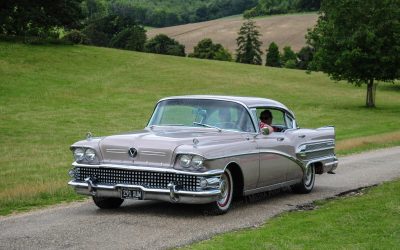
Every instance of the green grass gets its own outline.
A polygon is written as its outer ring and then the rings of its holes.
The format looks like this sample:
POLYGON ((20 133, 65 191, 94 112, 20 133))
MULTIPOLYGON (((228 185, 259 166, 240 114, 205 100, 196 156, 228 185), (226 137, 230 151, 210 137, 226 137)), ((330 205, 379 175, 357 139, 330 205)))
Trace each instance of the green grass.
POLYGON ((354 138, 399 130, 400 104, 400 89, 390 84, 380 84, 377 94, 377 109, 364 109, 365 88, 360 88, 344 83, 334 83, 321 73, 306 74, 302 71, 272 68, 234 63, 156 55, 104 48, 81 46, 32 46, 1 42, 0 50, 0 215, 7 214, 11 211, 31 207, 33 202, 38 205, 52 204, 61 200, 71 200, 77 198, 66 184, 69 178, 67 172, 72 161, 72 155, 68 148, 72 143, 83 138, 88 130, 95 135, 106 135, 143 128, 146 124, 157 100, 165 96, 191 94, 214 94, 267 97, 281 101, 294 111, 301 127, 317 127, 331 124, 336 126, 338 140, 354 138), (54 194, 58 199, 50 198, 44 194, 54 194))
POLYGON ((318 209, 311 211, 301 211, 285 213, 271 220, 261 227, 256 229, 249 229, 220 235, 208 240, 189 246, 183 249, 397 249, 400 245, 400 181, 394 181, 375 188, 368 189, 364 195, 316 202, 318 209))

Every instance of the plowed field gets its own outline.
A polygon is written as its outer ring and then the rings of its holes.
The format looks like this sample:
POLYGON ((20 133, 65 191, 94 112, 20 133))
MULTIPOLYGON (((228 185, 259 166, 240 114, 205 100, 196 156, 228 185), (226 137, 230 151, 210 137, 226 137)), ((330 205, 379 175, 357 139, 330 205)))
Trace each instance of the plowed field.
MULTIPOLYGON (((210 38, 215 42, 220 43, 231 52, 234 53, 237 47, 236 42, 237 34, 244 20, 240 15, 233 17, 220 19, 198 23, 188 24, 163 28, 153 29, 148 31, 148 36, 152 37, 158 34, 163 33, 177 40, 186 46, 186 52, 189 53, 193 51, 193 47, 201 40, 205 38, 210 38)), ((263 45, 262 50, 264 51, 272 41, 276 42, 281 49, 287 45, 291 46, 294 51, 300 50, 305 44, 305 35, 308 29, 315 25, 318 16, 315 12, 308 14, 303 14, 283 15, 259 18, 255 19, 261 33, 263 45)))

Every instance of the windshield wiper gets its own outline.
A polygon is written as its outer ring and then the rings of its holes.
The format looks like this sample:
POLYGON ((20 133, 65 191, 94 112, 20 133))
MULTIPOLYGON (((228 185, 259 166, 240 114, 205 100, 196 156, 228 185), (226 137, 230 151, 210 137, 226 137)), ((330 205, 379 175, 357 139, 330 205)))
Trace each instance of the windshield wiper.
POLYGON ((217 129, 220 133, 222 130, 222 129, 218 127, 210 125, 197 122, 193 122, 194 125, 198 125, 204 127, 217 129))

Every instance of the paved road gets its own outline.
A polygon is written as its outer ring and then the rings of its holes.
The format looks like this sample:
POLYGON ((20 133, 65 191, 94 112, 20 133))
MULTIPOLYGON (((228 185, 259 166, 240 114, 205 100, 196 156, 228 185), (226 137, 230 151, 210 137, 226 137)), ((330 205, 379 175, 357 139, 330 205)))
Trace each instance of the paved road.
POLYGON ((292 209, 297 205, 333 196, 345 191, 375 184, 400 177, 400 147, 396 147, 342 158, 335 175, 327 175, 317 176, 316 186, 313 192, 307 195, 298 195, 287 192, 282 192, 262 201, 250 203, 236 203, 233 209, 228 214, 221 216, 206 216, 195 206, 144 201, 128 202, 120 209, 113 211, 105 211, 97 209, 91 202, 80 202, 67 205, 63 205, 19 215, 0 218, 0 249, 81 249, 85 248, 110 249, 163 249, 178 246, 210 237, 215 234, 235 229, 260 225, 268 219, 284 211, 292 209))

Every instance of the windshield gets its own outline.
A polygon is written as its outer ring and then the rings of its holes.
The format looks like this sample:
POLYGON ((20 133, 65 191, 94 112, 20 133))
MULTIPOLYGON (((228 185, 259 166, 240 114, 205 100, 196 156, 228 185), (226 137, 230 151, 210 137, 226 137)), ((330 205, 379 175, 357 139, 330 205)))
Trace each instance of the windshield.
POLYGON ((150 121, 149 126, 153 125, 164 126, 180 126, 203 127, 213 127, 223 129, 227 129, 246 132, 255 132, 254 127, 248 112, 243 106, 237 103, 233 102, 217 100, 197 99, 172 99, 163 101, 158 104, 150 121))

